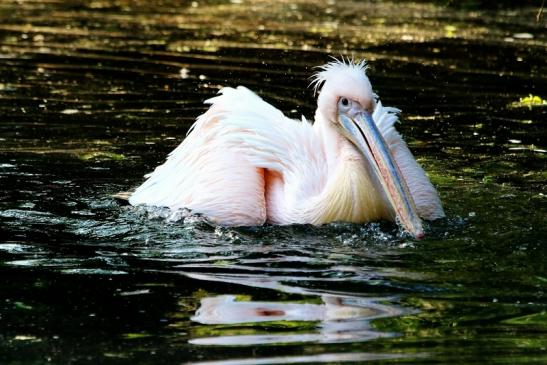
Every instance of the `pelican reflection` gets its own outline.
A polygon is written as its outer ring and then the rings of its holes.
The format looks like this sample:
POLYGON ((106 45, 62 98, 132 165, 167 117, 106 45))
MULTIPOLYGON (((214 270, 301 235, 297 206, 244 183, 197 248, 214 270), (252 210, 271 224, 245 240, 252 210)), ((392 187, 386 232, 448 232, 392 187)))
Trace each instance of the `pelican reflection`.
POLYGON ((214 336, 196 336, 188 341, 197 345, 249 345, 275 343, 310 342, 327 343, 365 341, 385 337, 393 337, 395 333, 377 331, 372 325, 370 321, 381 318, 398 316, 407 312, 394 305, 384 304, 390 298, 364 298, 323 295, 320 303, 284 302, 239 300, 233 294, 202 298, 197 312, 190 320, 203 325, 214 325, 214 336), (272 328, 267 328, 269 321, 272 328))

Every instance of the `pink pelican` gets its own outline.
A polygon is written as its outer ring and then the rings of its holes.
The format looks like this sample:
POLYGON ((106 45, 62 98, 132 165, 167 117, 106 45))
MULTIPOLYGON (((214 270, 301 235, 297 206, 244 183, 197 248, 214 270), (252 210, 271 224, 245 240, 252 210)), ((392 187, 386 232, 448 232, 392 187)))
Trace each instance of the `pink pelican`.
POLYGON ((280 111, 243 86, 221 89, 219 95, 206 101, 211 108, 199 117, 182 143, 170 153, 165 163, 146 176, 147 180, 130 195, 129 204, 168 207, 172 209, 186 208, 203 214, 216 224, 231 226, 306 224, 319 225, 337 221, 360 223, 381 219, 397 221, 416 238, 423 238, 422 218, 430 220, 443 217, 444 213, 437 192, 393 125, 398 119, 398 109, 382 106, 366 74, 366 62, 335 60, 319 68, 312 81, 318 96, 314 123, 289 119, 280 111))

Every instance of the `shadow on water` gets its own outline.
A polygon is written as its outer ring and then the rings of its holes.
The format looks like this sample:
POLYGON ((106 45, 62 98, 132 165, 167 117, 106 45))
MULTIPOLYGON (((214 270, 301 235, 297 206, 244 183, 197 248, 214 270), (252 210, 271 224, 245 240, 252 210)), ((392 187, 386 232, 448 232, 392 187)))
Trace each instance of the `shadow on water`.
POLYGON ((0 6, 0 275, 4 278, 0 292, 0 358, 4 364, 142 363, 261 364, 310 363, 484 363, 541 364, 547 362, 546 272, 547 162, 545 21, 535 21, 539 5, 487 7, 470 0, 462 6, 446 7, 439 2, 231 1, 44 1, 3 1, 0 6), (372 84, 385 105, 397 106, 405 111, 399 129, 439 190, 449 218, 427 225, 427 239, 416 243, 387 222, 353 225, 229 228, 216 227, 188 212, 120 206, 111 195, 133 187, 179 143, 197 115, 206 110, 202 102, 223 86, 246 85, 292 117, 312 116, 315 100, 307 86, 314 67, 339 54, 369 59, 372 84))

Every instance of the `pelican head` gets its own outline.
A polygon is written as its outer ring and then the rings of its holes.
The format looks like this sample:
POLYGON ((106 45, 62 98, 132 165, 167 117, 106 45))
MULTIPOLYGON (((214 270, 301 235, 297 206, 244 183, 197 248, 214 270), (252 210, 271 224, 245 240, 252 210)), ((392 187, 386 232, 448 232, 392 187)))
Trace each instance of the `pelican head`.
POLYGON ((383 192, 397 218, 406 230, 417 238, 422 238, 424 234, 421 221, 418 215, 414 201, 407 184, 388 145, 382 135, 372 117, 376 103, 371 84, 365 72, 367 67, 364 61, 358 63, 334 60, 320 68, 314 77, 315 90, 320 90, 317 113, 342 136, 351 142, 362 156, 366 167, 373 179, 378 191, 383 192))

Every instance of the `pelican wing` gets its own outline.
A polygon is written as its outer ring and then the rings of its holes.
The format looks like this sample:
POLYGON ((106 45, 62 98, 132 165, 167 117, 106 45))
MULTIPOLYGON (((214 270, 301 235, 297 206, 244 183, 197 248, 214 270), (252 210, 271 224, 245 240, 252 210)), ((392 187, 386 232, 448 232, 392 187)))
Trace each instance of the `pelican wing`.
POLYGON ((421 217, 428 220, 434 220, 445 216, 437 191, 431 183, 425 172, 416 160, 408 148, 402 137, 395 128, 394 125, 398 118, 399 109, 388 107, 384 107, 379 100, 373 114, 373 118, 386 141, 388 143, 398 165, 406 181, 416 206, 418 212, 421 217))
POLYGON ((185 207, 204 214, 214 221, 228 225, 260 225, 266 221, 265 170, 280 173, 292 189, 303 189, 302 184, 291 184, 303 170, 315 176, 310 180, 319 182, 322 171, 320 167, 321 151, 316 142, 312 126, 306 121, 299 122, 286 118, 283 113, 266 102, 248 89, 240 86, 236 89, 224 87, 218 96, 206 101, 212 107, 198 118, 183 142, 169 154, 166 162, 147 175, 147 180, 131 195, 129 202, 133 205, 167 206, 173 209, 185 207))
MULTIPOLYGON (((305 181, 307 186, 310 182, 315 182, 319 188, 325 184, 320 181, 324 180, 326 172, 324 152, 313 126, 304 118, 300 121, 287 118, 278 110, 244 87, 239 87, 235 90, 231 89, 227 91, 236 93, 238 97, 245 96, 246 100, 254 99, 254 106, 250 108, 243 108, 225 115, 221 125, 223 142, 242 155, 256 167, 270 170, 282 175, 288 188, 295 187, 305 181), (303 174, 309 175, 308 178, 303 178, 303 174)), ((226 91, 221 97, 225 97, 226 91)))
MULTIPOLYGON (((251 164, 247 158, 231 146, 227 138, 228 134, 238 132, 225 127, 225 120, 234 116, 247 117, 256 116, 256 110, 262 110, 262 114, 274 119, 283 117, 282 113, 267 104, 247 89, 238 89, 224 88, 220 95, 207 101, 211 106, 209 110, 198 118, 183 142, 170 153, 165 163, 159 166, 151 173, 146 175, 147 179, 128 199, 132 205, 164 206, 172 209, 187 208, 199 213, 203 213, 217 223, 234 226, 245 225, 262 225, 266 219, 266 209, 264 195, 264 176, 263 171, 251 164)), ((266 121, 255 120, 256 125, 266 121)))
POLYGON ((224 144, 245 158, 254 167, 263 169, 265 176, 265 189, 264 193, 268 212, 267 218, 269 222, 277 224, 299 223, 310 221, 301 217, 303 213, 303 203, 309 203, 309 199, 317 196, 325 186, 328 175, 322 143, 312 125, 304 118, 300 121, 287 118, 278 110, 273 107, 244 87, 228 90, 244 100, 253 101, 254 108, 245 107, 227 115, 222 122, 224 144))

